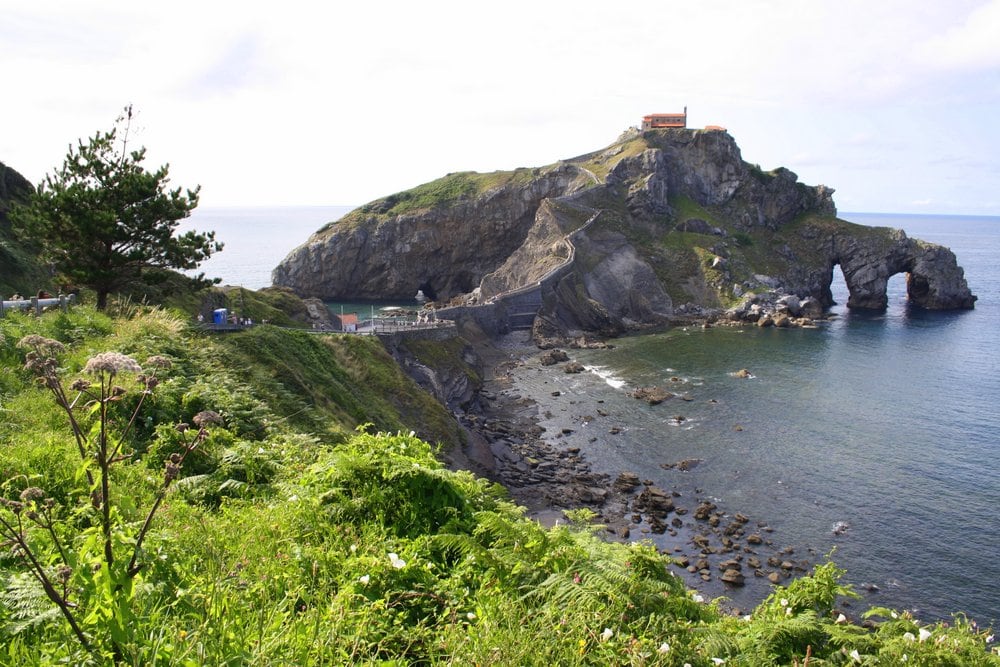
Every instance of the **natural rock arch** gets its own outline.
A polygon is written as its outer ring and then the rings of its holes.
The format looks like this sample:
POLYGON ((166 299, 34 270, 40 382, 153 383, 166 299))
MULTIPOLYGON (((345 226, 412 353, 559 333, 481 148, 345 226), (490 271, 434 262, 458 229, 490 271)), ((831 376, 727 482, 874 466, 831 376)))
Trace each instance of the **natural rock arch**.
POLYGON ((896 274, 905 274, 908 298, 911 304, 931 310, 950 309, 972 309, 976 298, 969 289, 962 270, 953 252, 945 247, 909 238, 901 231, 894 229, 888 242, 877 243, 863 242, 856 237, 839 237, 834 244, 834 252, 830 258, 824 293, 819 297, 828 305, 832 303, 831 286, 834 266, 840 265, 849 293, 847 306, 852 309, 885 310, 888 304, 887 289, 889 279, 896 274))

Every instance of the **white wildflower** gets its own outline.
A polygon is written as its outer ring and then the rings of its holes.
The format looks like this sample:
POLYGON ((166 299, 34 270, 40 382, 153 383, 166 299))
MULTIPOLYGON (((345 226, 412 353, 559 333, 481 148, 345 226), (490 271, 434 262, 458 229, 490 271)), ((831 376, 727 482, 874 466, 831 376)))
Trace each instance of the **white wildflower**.
POLYGON ((839 614, 835 622, 835 623, 840 624, 846 623, 847 619, 845 615, 843 613, 839 614))
POLYGON ((131 372, 138 373, 142 370, 139 364, 130 356, 115 352, 104 352, 96 355, 88 360, 83 370, 86 373, 98 375, 104 373, 108 373, 111 377, 120 372, 131 372))
POLYGON ((857 649, 850 651, 850 654, 849 654, 853 661, 855 661, 859 663, 861 662, 861 657, 857 649))
POLYGON ((787 598, 784 598, 780 599, 780 604, 782 607, 786 607, 789 605, 789 601, 787 598))
POLYGON ((370 580, 370 576, 366 574, 367 575, 364 575, 360 576, 358 580, 361 584, 366 585, 368 584, 370 580))
POLYGON ((614 632, 609 628, 605 628, 600 636, 601 641, 607 641, 614 636, 614 632))
POLYGON ((358 548, 357 544, 351 544, 349 548, 349 549, 352 554, 356 552, 358 548))
POLYGON ((907 641, 912 642, 916 641, 916 638, 914 634, 910 632, 905 632, 903 635, 903 639, 907 641))
POLYGON ((663 642, 657 649, 659 653, 664 654, 669 652, 670 650, 670 646, 667 642, 663 642))
POLYGON ((901 661, 903 662, 907 662, 908 660, 908 655, 904 653, 903 655, 902 653, 901 661))
POLYGON ((925 641, 932 636, 932 632, 922 627, 919 631, 919 640, 921 643, 925 641))
POLYGON ((891 611, 890 614, 891 618, 896 619, 898 619, 898 615, 896 611, 891 611))
POLYGON ((725 659, 716 657, 712 657, 714 658, 711 658, 712 662, 716 665, 721 665, 725 663, 725 659))
POLYGON ((704 602, 704 598, 702 595, 698 594, 694 594, 692 599, 697 603, 702 603, 704 602))
POLYGON ((406 561, 403 560, 395 553, 390 552, 388 555, 390 562, 393 567, 397 569, 401 569, 406 566, 406 561))
POLYGON ((752 616, 751 614, 747 614, 743 616, 742 615, 742 620, 748 622, 752 620, 752 616))
POLYGON ((787 616, 791 616, 793 612, 792 608, 789 607, 785 609, 785 615, 787 616))
POLYGON ((995 635, 991 634, 992 635, 988 635, 985 639, 985 642, 988 644, 993 642, 995 638, 995 635))
POLYGON ((473 612, 467 612, 466 617, 469 621, 473 621, 477 618, 475 613, 473 612))

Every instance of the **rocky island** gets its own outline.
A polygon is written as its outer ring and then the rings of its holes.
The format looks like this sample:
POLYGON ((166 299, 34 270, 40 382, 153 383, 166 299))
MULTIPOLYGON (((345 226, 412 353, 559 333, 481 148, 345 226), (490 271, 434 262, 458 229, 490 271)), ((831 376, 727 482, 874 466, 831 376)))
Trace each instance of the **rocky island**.
MULTIPOLYGON (((458 321, 462 333, 482 357, 483 386, 471 393, 435 392, 466 426, 467 442, 450 453, 452 467, 468 468, 502 483, 535 517, 558 516, 561 509, 590 506, 613 534, 628 539, 629 527, 677 537, 675 551, 698 586, 707 586, 717 565, 727 585, 744 585, 730 556, 744 547, 759 554, 748 565, 760 582, 774 583, 808 567, 807 560, 793 563, 775 542, 739 544, 743 524, 727 529, 714 514, 665 520, 666 512, 644 511, 638 497, 655 486, 620 483, 635 472, 623 470, 617 479, 594 472, 578 448, 559 447, 538 425, 536 399, 518 394, 509 381, 515 367, 538 364, 530 348, 512 346, 507 332, 528 330, 536 346, 550 349, 540 366, 565 362, 565 373, 575 372, 568 357, 547 361, 558 345, 594 345, 593 339, 690 321, 746 323, 761 326, 808 326, 834 304, 830 283, 839 264, 848 288, 850 309, 885 310, 889 277, 905 272, 910 303, 933 310, 974 308, 975 299, 954 254, 945 247, 910 238, 901 230, 862 226, 838 218, 831 187, 804 185, 784 167, 767 172, 743 160, 734 138, 723 129, 667 128, 629 129, 606 148, 543 167, 491 173, 454 173, 413 189, 374 201, 317 231, 274 269, 273 283, 319 299, 409 299, 420 289, 441 318, 458 321), (491 354, 489 339, 500 346, 501 355, 491 354)), ((658 387, 638 387, 632 395, 653 405, 673 395, 658 387)), ((441 369, 424 369, 424 388, 451 386, 441 369)), ((422 368, 401 346, 394 354, 405 369, 422 368)), ((684 502, 711 502, 686 489, 684 502)), ((678 497, 677 488, 657 492, 678 497)))
POLYGON ((817 318, 833 303, 830 287, 835 266, 840 266, 848 286, 850 308, 885 309, 888 278, 905 272, 910 303, 929 309, 970 309, 976 301, 952 252, 945 247, 909 238, 899 229, 865 227, 838 218, 830 187, 804 185, 786 168, 765 171, 743 160, 734 138, 725 130, 676 128, 643 130, 631 128, 608 147, 544 167, 489 173, 457 172, 424 185, 371 202, 319 230, 287 256, 273 272, 274 283, 313 298, 409 299, 419 290, 435 301, 443 318, 473 317, 491 333, 532 327, 536 340, 580 332, 610 335, 693 317, 768 322, 773 314, 817 318))

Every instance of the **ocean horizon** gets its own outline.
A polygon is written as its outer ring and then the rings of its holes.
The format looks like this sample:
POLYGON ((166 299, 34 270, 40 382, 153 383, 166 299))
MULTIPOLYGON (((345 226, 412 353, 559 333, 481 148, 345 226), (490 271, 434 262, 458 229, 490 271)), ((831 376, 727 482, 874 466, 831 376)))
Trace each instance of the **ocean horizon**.
MULTIPOLYGON (((885 313, 857 313, 846 310, 846 288, 839 270, 835 271, 833 319, 817 329, 681 328, 619 339, 612 350, 572 351, 590 372, 573 375, 514 374, 518 390, 537 399, 546 433, 570 432, 559 445, 580 448, 597 470, 613 475, 628 469, 666 488, 682 488, 692 496, 698 489, 728 513, 740 512, 773 526, 781 541, 818 563, 828 554, 847 571, 846 580, 864 593, 863 604, 908 609, 928 620, 946 619, 961 611, 985 626, 1000 624, 1000 532, 996 513, 1000 503, 997 435, 1000 431, 1000 361, 994 338, 1000 327, 1000 216, 839 212, 841 218, 860 224, 901 228, 910 236, 952 248, 978 301, 973 311, 937 313, 908 307, 902 273, 889 280, 889 307, 885 313), (694 401, 650 407, 626 396, 630 387, 669 383, 678 377, 694 401), (685 472, 661 466, 690 458, 701 462, 685 472), (729 373, 748 367, 755 377, 737 381, 729 373), (605 415, 593 420, 598 400, 605 415), (842 523, 848 529, 836 536, 832 528, 842 523)), ((255 289, 270 285, 270 270, 312 233, 354 206, 197 209, 181 229, 215 230, 227 248, 198 269, 229 284, 255 289)), ((768 588, 750 577, 745 589, 708 588, 747 608, 755 604, 768 588)))

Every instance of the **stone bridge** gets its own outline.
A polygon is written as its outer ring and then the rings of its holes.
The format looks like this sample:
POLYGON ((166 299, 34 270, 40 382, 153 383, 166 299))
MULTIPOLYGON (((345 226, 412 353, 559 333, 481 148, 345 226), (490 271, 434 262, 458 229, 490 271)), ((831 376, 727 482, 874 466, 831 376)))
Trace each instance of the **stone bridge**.
POLYGON ((914 305, 931 310, 973 309, 976 298, 969 289, 964 274, 953 252, 946 247, 906 237, 902 231, 894 230, 892 242, 888 244, 863 244, 855 237, 840 236, 833 239, 829 260, 829 267, 820 279, 823 288, 820 297, 825 306, 833 304, 830 289, 834 265, 840 265, 849 292, 848 307, 856 309, 885 310, 888 303, 886 290, 889 279, 896 274, 905 273, 909 301, 914 305))

